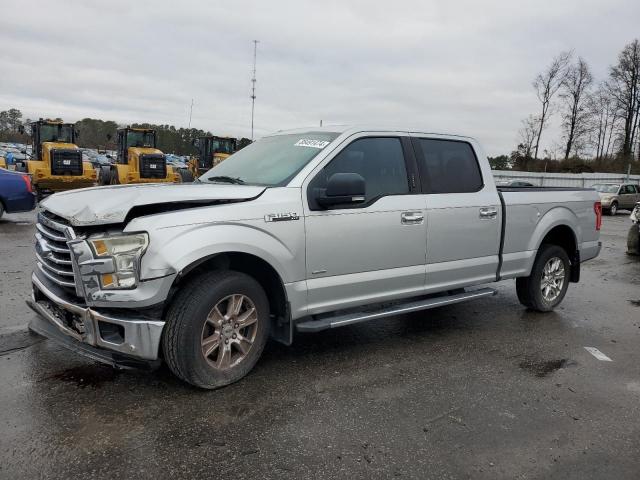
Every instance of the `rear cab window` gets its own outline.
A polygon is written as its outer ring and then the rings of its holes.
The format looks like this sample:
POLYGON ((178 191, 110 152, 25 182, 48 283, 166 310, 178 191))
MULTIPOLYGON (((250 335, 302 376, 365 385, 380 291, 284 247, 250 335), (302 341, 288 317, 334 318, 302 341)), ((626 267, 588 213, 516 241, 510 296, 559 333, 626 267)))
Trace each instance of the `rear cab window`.
POLYGON ((461 193, 470 193, 480 191, 484 185, 478 161, 470 142, 445 139, 423 138, 414 138, 413 143, 417 158, 424 193, 430 194, 461 193))

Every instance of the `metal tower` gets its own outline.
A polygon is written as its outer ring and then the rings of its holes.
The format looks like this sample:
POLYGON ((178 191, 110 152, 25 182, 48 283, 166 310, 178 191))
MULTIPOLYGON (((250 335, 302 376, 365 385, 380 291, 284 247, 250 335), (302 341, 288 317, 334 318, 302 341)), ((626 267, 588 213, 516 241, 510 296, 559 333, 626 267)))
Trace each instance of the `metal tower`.
POLYGON ((252 99, 251 122, 251 140, 254 141, 254 121, 255 101, 256 97, 255 93, 256 83, 256 62, 257 48, 258 40, 253 40, 254 46, 253 71, 253 75, 251 80, 252 84, 252 93, 250 97, 252 99))

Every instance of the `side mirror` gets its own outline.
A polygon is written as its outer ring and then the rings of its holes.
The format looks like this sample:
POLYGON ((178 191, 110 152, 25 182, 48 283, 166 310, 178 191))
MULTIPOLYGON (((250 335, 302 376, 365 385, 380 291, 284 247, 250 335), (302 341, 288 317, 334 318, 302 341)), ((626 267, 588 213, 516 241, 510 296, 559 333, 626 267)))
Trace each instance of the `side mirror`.
POLYGON ((365 181, 363 177, 356 173, 336 173, 329 178, 326 189, 319 189, 316 200, 319 205, 325 208, 332 206, 339 205, 358 204, 364 202, 366 192, 365 181))

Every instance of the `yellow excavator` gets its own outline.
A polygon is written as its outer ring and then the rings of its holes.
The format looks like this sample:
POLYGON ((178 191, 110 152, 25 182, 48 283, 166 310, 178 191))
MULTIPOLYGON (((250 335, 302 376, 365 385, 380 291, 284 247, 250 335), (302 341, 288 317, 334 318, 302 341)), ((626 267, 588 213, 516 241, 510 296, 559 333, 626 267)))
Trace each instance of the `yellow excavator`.
MULTIPOLYGON (((32 150, 31 159, 15 161, 15 169, 31 175, 33 187, 39 199, 50 193, 93 186, 97 184, 97 173, 89 161, 83 161, 82 151, 76 145, 77 132, 74 124, 67 123, 57 120, 40 120, 31 123, 32 150)), ((21 152, 26 154, 26 149, 21 152)))
POLYGON ((186 182, 198 177, 203 174, 214 166, 223 161, 237 150, 237 140, 231 137, 211 136, 198 137, 192 142, 198 153, 196 157, 192 157, 188 163, 188 169, 190 179, 185 177, 186 171, 182 171, 183 179, 186 182))
POLYGON ((163 152, 156 148, 156 131, 152 129, 127 127, 117 131, 117 157, 115 163, 110 166, 101 166, 100 181, 102 185, 110 184, 114 185, 119 184, 144 183, 181 182, 181 176, 167 163, 163 152))

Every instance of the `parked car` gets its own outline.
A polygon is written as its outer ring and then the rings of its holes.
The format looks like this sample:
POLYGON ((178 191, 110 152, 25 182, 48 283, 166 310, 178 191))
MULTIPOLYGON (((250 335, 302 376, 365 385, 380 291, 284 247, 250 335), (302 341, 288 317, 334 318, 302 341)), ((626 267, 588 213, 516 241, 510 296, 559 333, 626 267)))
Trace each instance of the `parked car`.
POLYGON ((496 187, 487 158, 478 142, 471 138, 376 129, 326 127, 275 133, 252 143, 189 184, 115 186, 58 193, 44 200, 39 217, 31 306, 36 313, 30 325, 31 329, 65 344, 68 348, 113 365, 156 365, 163 359, 176 376, 200 388, 214 388, 234 382, 248 373, 257 362, 269 337, 289 345, 295 331, 312 332, 494 295, 494 288, 469 288, 504 279, 515 279, 518 298, 524 306, 543 313, 552 310, 564 299, 569 283, 579 281, 581 263, 599 255, 600 197, 592 189, 496 187), (60 265, 46 256, 53 246, 60 265))
POLYGON ((634 255, 640 255, 640 201, 635 206, 630 216, 632 223, 628 233, 627 244, 628 249, 628 253, 634 255))
POLYGON ((513 181, 508 181, 498 182, 497 186, 502 186, 521 187, 534 187, 535 185, 529 182, 517 180, 511 180, 513 181))
POLYGON ((640 201, 640 186, 629 183, 618 184, 620 183, 602 183, 593 185, 591 188, 595 189, 599 194, 601 199, 603 211, 615 216, 619 209, 632 209, 637 202, 640 201))
POLYGON ((30 177, 29 175, 0 168, 0 218, 5 213, 15 213, 29 211, 33 210, 36 205, 36 196, 33 190, 30 177))
POLYGON ((171 165, 176 169, 187 169, 188 165, 184 162, 183 158, 179 156, 171 154, 166 154, 165 156, 167 164, 171 165))

